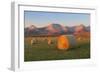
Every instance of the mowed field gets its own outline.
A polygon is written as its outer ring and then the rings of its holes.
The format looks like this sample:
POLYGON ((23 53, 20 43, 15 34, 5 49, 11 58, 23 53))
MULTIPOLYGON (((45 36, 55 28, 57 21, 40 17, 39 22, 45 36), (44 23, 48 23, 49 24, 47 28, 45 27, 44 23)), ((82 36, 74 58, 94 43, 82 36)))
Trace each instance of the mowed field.
POLYGON ((24 61, 28 62, 31 61, 37 61, 52 60, 62 60, 67 59, 65 60, 71 59, 69 60, 74 59, 85 59, 90 58, 90 38, 84 40, 76 39, 77 41, 77 45, 73 47, 72 47, 68 50, 59 50, 57 47, 57 41, 56 43, 57 40, 53 38, 52 38, 55 43, 54 43, 50 45, 47 45, 49 44, 45 41, 41 41, 41 40, 40 38, 40 42, 39 42, 36 44, 31 45, 31 44, 30 40, 34 37, 25 37, 24 42, 24 61))

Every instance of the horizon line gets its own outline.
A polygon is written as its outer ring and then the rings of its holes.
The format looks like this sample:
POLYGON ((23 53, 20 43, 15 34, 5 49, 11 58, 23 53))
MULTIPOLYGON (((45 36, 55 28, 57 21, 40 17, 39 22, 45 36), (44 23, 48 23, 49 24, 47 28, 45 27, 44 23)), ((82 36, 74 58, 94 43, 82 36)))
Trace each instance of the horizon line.
MULTIPOLYGON (((85 25, 81 23, 82 24, 72 25, 71 26, 69 25, 64 26, 64 25, 57 23, 50 23, 52 24, 47 24, 46 26, 42 26, 42 27, 41 26, 37 28, 39 28, 45 27, 49 25, 56 24, 58 24, 62 26, 66 27, 66 26, 71 27, 83 25, 87 27, 91 25, 85 25)), ((27 26, 24 25, 24 29, 25 28, 29 27, 33 25, 33 26, 38 27, 33 24, 31 24, 27 26)))

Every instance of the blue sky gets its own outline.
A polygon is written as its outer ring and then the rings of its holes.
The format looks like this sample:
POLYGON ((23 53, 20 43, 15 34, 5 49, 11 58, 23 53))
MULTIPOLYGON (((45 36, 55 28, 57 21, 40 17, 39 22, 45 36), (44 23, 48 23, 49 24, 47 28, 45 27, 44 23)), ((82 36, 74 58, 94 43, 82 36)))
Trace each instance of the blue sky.
POLYGON ((25 24, 25 28, 26 27, 30 25, 35 25, 37 27, 41 27, 46 26, 52 23, 56 23, 61 24, 65 26, 73 26, 81 24, 83 24, 87 26, 90 25, 90 14, 82 13, 69 13, 55 12, 47 12, 33 11, 24 11, 24 16, 25 22, 24 20, 25 24))

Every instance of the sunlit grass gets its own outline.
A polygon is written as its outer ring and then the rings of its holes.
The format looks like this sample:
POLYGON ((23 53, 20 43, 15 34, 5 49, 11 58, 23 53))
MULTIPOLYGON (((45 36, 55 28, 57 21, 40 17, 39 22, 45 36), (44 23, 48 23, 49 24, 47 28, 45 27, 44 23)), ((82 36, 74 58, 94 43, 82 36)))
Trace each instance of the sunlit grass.
POLYGON ((24 48, 25 46, 24 56, 24 60, 27 61, 33 61, 48 60, 56 60, 71 59, 85 59, 90 58, 90 42, 88 38, 88 40, 84 40, 83 42, 83 40, 77 41, 77 46, 73 47, 68 50, 59 50, 57 47, 56 43, 54 43, 50 45, 46 44, 48 43, 46 42, 45 41, 38 44, 31 45, 29 39, 32 39, 30 38, 25 38, 25 43, 24 48))

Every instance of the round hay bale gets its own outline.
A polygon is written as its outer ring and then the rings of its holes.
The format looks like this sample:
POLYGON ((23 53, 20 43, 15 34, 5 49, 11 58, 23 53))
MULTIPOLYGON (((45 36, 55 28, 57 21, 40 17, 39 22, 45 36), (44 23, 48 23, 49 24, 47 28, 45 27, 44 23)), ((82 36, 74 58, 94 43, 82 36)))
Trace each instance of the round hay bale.
POLYGON ((31 45, 35 44, 36 43, 36 39, 34 38, 32 38, 31 41, 31 45))
POLYGON ((51 45, 51 41, 52 43, 51 38, 52 37, 48 37, 47 39, 48 41, 48 45, 51 45))
POLYGON ((64 35, 62 35, 58 37, 57 42, 57 48, 61 50, 68 50, 70 48, 74 47, 76 44, 76 40, 74 36, 72 35, 66 35, 68 36, 64 35))

